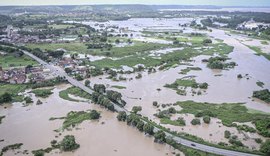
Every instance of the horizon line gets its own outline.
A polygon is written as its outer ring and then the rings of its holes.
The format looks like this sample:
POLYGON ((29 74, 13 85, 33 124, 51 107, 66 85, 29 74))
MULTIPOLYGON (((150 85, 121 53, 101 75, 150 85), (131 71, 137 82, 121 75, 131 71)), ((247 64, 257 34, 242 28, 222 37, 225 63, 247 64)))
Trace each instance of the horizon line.
POLYGON ((192 4, 188 5, 184 4, 138 4, 140 3, 136 4, 117 4, 107 3, 109 4, 103 3, 105 4, 42 4, 38 5, 34 4, 33 5, 25 4, 26 5, 22 4, 14 5, 13 4, 9 5, 1 5, 0 3, 0 7, 13 7, 32 6, 85 6, 89 5, 87 6, 110 5, 137 5, 154 6, 208 6, 225 7, 238 7, 255 8, 270 8, 270 4, 269 6, 259 6, 261 5, 256 6, 252 6, 238 5, 206 5, 208 4, 202 5, 198 5, 192 4))

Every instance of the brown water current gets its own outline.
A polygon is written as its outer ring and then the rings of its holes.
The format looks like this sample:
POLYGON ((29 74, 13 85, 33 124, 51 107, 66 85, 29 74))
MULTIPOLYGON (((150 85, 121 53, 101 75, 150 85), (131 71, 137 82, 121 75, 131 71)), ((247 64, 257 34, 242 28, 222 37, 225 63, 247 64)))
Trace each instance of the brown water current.
MULTIPOLYGON (((59 91, 71 86, 69 85, 63 85, 53 89, 54 93, 48 99, 40 99, 44 103, 41 105, 37 105, 33 104, 26 107, 22 107, 21 103, 15 103, 11 106, 10 104, 5 110, 3 105, 0 108, 1 115, 7 116, 3 120, 0 129, 1 134, 0 139, 4 139, 4 141, 0 143, 0 149, 7 145, 18 143, 24 143, 20 151, 28 150, 30 154, 32 150, 50 147, 50 142, 54 139, 61 140, 64 135, 69 135, 71 134, 75 136, 76 140, 80 145, 80 148, 74 152, 61 152, 58 150, 54 150, 48 155, 57 155, 70 156, 68 155, 84 156, 90 154, 94 156, 105 155, 113 155, 117 156, 132 155, 161 155, 159 156, 168 155, 172 155, 172 152, 180 153, 179 151, 175 151, 170 146, 159 144, 153 142, 153 138, 147 137, 142 133, 122 122, 118 122, 116 118, 116 114, 103 109, 96 105, 84 102, 72 102, 64 100, 59 97, 59 91), (70 111, 75 111, 88 110, 93 109, 100 111, 102 117, 97 121, 85 121, 71 131, 61 132, 62 134, 52 131, 60 128, 63 121, 59 120, 49 121, 49 117, 60 117, 65 116, 70 111)), ((9 151, 3 155, 13 156, 15 152, 9 151)), ((16 155, 23 155, 21 152, 16 155)), ((36 101, 36 97, 31 97, 36 101)))
MULTIPOLYGON (((133 80, 116 82, 106 79, 106 76, 91 78, 91 83, 104 83, 108 86, 116 85, 125 86, 127 89, 118 89, 112 88, 122 93, 124 97, 122 98, 127 102, 126 109, 131 110, 133 106, 142 106, 142 110, 141 114, 154 120, 153 114, 156 113, 156 108, 152 106, 153 101, 156 101, 161 104, 175 103, 175 102, 180 101, 191 100, 199 102, 205 102, 221 104, 222 103, 244 103, 248 108, 270 113, 270 105, 262 101, 251 98, 253 91, 263 89, 255 84, 258 80, 264 82, 264 88, 270 89, 270 62, 262 56, 257 56, 254 51, 251 50, 240 42, 237 38, 239 36, 229 36, 222 30, 213 29, 211 33, 207 32, 209 36, 211 36, 217 39, 222 39, 225 43, 234 47, 233 52, 229 54, 229 58, 238 64, 234 69, 226 70, 213 70, 206 67, 206 64, 201 62, 202 59, 210 57, 208 56, 198 56, 194 58, 192 63, 194 67, 200 67, 202 71, 190 71, 187 75, 194 75, 197 82, 201 83, 206 82, 210 85, 204 94, 192 96, 192 93, 185 96, 178 95, 175 90, 163 87, 166 84, 171 84, 177 79, 184 77, 185 75, 177 74, 187 66, 181 66, 167 70, 149 74, 146 72, 142 72, 142 79, 135 79, 136 74, 124 75, 124 77, 133 78, 133 80), (243 79, 238 79, 236 75, 241 74, 245 76, 243 79), (159 91, 156 89, 162 89, 159 91)), ((174 127, 173 129, 186 132, 203 138, 209 141, 217 143, 224 140, 224 132, 227 128, 239 135, 239 138, 243 139, 243 143, 251 148, 257 148, 260 146, 254 140, 255 137, 261 137, 256 134, 238 134, 236 128, 229 128, 224 126, 218 127, 222 124, 215 124, 214 120, 213 123, 208 126, 200 126, 200 128, 191 125, 182 129, 180 127, 165 125, 163 126, 170 128, 174 127)), ((217 121, 218 123, 218 119, 213 119, 217 121)))

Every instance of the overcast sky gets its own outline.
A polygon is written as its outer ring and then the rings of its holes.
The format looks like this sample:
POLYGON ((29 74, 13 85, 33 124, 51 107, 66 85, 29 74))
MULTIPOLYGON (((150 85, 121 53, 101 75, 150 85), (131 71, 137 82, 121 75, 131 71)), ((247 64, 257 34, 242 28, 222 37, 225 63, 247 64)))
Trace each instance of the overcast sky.
POLYGON ((72 5, 93 4, 170 4, 189 5, 212 5, 233 6, 270 6, 270 0, 0 0, 0 5, 72 5))

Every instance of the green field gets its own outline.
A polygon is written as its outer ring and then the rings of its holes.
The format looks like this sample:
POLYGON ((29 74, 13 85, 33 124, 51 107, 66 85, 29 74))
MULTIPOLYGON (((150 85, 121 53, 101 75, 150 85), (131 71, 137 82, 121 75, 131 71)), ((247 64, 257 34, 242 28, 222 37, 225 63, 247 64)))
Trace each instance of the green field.
POLYGON ((270 54, 263 52, 260 47, 255 46, 251 46, 245 45, 248 47, 252 50, 256 52, 258 56, 259 55, 260 56, 261 55, 265 57, 266 59, 270 60, 270 54))
MULTIPOLYGON (((233 122, 241 122, 239 123, 248 122, 252 122, 258 125, 262 121, 269 122, 264 124, 267 128, 267 124, 270 125, 270 115, 268 114, 261 114, 263 113, 249 111, 243 104, 237 103, 228 103, 220 104, 204 103, 200 103, 192 101, 186 101, 182 102, 178 102, 177 105, 178 105, 183 109, 177 113, 188 113, 196 115, 199 113, 204 116, 204 115, 213 116, 221 120, 222 120, 223 125, 228 126, 234 126, 233 122)), ((258 127, 256 126, 256 128, 260 128, 258 127)), ((266 130, 264 129, 265 130, 260 130, 262 131, 266 130)))
POLYGON ((2 68, 16 67, 20 66, 35 65, 38 63, 30 58, 30 57, 22 55, 24 56, 20 57, 16 57, 12 55, 7 55, 5 56, 0 56, 0 66, 4 67, 2 68))
POLYGON ((4 93, 8 93, 12 95, 12 101, 16 102, 19 101, 23 101, 23 96, 18 96, 18 93, 22 92, 26 90, 28 86, 24 84, 0 84, 0 96, 4 94, 4 93))
POLYGON ((48 25, 48 27, 55 29, 65 29, 74 27, 74 25, 68 24, 51 24, 53 25, 48 25))
POLYGON ((81 97, 87 99, 91 99, 91 95, 83 91, 79 88, 75 87, 71 87, 67 89, 59 92, 59 96, 63 99, 70 101, 79 102, 79 100, 73 99, 68 96, 68 94, 70 94, 81 97))
POLYGON ((70 43, 57 43, 47 44, 49 43, 41 44, 27 44, 27 47, 32 48, 30 49, 39 48, 43 50, 55 50, 60 48, 64 48, 65 50, 73 52, 90 54, 94 55, 98 55, 116 57, 121 57, 131 55, 136 55, 136 53, 141 53, 164 48, 169 47, 168 45, 153 43, 149 43, 137 42, 130 46, 120 47, 114 47, 110 50, 105 50, 107 49, 102 50, 98 49, 87 49, 87 48, 86 44, 77 42, 74 42, 70 43))

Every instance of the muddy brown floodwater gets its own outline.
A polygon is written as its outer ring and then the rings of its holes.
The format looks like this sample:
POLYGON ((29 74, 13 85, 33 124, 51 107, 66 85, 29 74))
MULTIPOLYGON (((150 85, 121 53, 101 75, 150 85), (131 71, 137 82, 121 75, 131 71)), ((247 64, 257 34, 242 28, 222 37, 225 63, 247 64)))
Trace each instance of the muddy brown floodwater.
MULTIPOLYGON (((24 143, 20 151, 27 150, 31 153, 32 150, 50 147, 50 142, 54 139, 61 140, 64 135, 71 134, 75 136, 76 140, 80 145, 80 148, 74 152, 61 152, 58 150, 53 150, 49 155, 55 155, 70 156, 68 155, 84 156, 90 154, 94 156, 103 155, 122 156, 127 155, 131 155, 135 156, 139 155, 162 156, 167 155, 172 155, 172 152, 180 153, 179 151, 175 151, 168 145, 154 143, 152 137, 145 137, 145 135, 134 128, 129 126, 122 122, 118 122, 116 118, 116 114, 103 109, 96 105, 83 102, 72 102, 64 100, 59 97, 59 91, 71 86, 69 85, 60 85, 52 91, 55 93, 46 99, 40 99, 44 103, 41 105, 36 105, 34 104, 26 107, 22 107, 21 103, 15 103, 11 106, 10 104, 5 110, 3 105, 0 108, 1 115, 7 116, 3 120, 0 129, 1 134, 0 139, 4 139, 6 141, 0 143, 0 149, 7 145, 18 143, 24 143), (59 120, 49 121, 49 117, 58 117, 65 116, 70 111, 90 110, 88 109, 94 109, 100 111, 102 117, 97 121, 85 121, 71 131, 62 132, 61 136, 52 130, 60 128, 63 121, 59 120)), ((14 151, 9 151, 3 155, 14 156, 14 151)), ((23 155, 21 152, 15 155, 23 155)), ((34 96, 33 100, 37 100, 34 96)))
MULTIPOLYGON (((91 84, 100 83, 107 84, 107 86, 118 85, 127 87, 124 89, 120 89, 110 88, 122 93, 124 97, 122 98, 127 102, 126 109, 131 110, 133 106, 142 106, 142 110, 141 114, 155 120, 153 115, 156 111, 156 108, 152 106, 153 101, 158 101, 159 104, 166 103, 164 104, 173 103, 180 101, 191 100, 199 102, 205 102, 221 104, 222 103, 244 103, 248 108, 270 113, 270 105, 262 101, 251 98, 253 91, 263 89, 256 85, 257 80, 265 83, 264 88, 270 89, 270 61, 262 56, 257 56, 254 52, 244 45, 240 43, 236 35, 229 36, 222 30, 213 29, 213 32, 204 32, 213 37, 222 40, 227 44, 234 47, 233 52, 229 54, 229 58, 238 64, 234 69, 226 70, 214 70, 207 68, 205 63, 202 63, 202 59, 210 57, 201 55, 193 58, 194 62, 191 62, 194 67, 200 67, 202 71, 190 71, 187 75, 194 75, 197 82, 201 83, 206 82, 210 85, 204 94, 198 96, 189 94, 185 96, 178 95, 175 90, 163 87, 166 84, 171 84, 177 79, 181 78, 186 75, 177 74, 188 66, 183 65, 175 68, 150 74, 146 72, 142 72, 142 79, 135 79, 136 74, 124 75, 124 77, 133 78, 133 80, 116 82, 106 78, 107 76, 101 76, 91 79, 91 84), (237 77, 238 73, 244 75, 248 74, 248 78, 238 79, 237 77), (156 90, 160 87, 160 91, 156 90)), ((203 138, 209 141, 217 143, 224 140, 224 132, 227 128, 225 126, 219 127, 212 127, 214 125, 197 127, 190 125, 189 128, 182 129, 178 128, 178 131, 183 131, 203 138), (211 133, 212 137, 208 137, 211 133)), ((255 134, 247 134, 243 132, 242 138, 244 143, 251 148, 259 148, 259 144, 255 143, 254 138, 261 137, 255 134)), ((166 127, 170 128, 173 126, 163 125, 166 127)), ((234 127, 231 131, 236 132, 234 127)))

